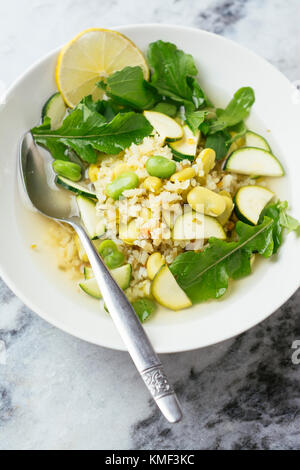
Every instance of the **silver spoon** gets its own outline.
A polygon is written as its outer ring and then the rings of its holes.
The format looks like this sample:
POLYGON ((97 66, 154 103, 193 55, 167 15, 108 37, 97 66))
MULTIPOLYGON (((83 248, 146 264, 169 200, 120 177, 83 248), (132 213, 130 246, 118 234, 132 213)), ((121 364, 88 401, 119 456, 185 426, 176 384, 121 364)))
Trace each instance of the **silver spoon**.
POLYGON ((58 188, 49 182, 49 174, 46 161, 35 144, 30 133, 26 133, 20 145, 19 164, 20 174, 24 189, 34 207, 42 214, 57 221, 67 223, 73 227, 77 233, 87 254, 104 301, 136 367, 161 411, 170 423, 177 422, 183 417, 179 403, 172 387, 169 383, 161 363, 150 342, 134 310, 123 292, 113 278, 100 257, 82 225, 81 220, 74 205, 74 198, 68 191, 58 188))

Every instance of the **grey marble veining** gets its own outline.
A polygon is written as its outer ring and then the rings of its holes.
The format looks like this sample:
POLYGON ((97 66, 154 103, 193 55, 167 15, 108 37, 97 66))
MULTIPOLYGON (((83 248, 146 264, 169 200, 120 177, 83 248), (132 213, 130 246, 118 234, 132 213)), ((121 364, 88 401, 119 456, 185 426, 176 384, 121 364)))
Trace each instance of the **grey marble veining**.
MULTIPOLYGON (((300 449, 300 365, 292 364, 293 342, 300 339, 300 321, 299 317, 300 291, 266 321, 239 337, 205 349, 184 353, 164 356, 163 360, 170 379, 174 381, 185 411, 185 419, 177 425, 169 425, 158 413, 127 354, 97 347, 76 339, 47 324, 33 313, 0 281, 0 449, 300 449)), ((0 54, 1 60, 0 87, 5 88, 31 63, 84 28, 96 25, 109 27, 116 24, 156 22, 188 25, 209 30, 233 39, 259 53, 275 65, 293 81, 300 79, 300 32, 299 28, 300 4, 298 0, 217 0, 150 0, 100 0, 28 0, 24 2, 11 0, 3 5, 0 20, 0 54)))

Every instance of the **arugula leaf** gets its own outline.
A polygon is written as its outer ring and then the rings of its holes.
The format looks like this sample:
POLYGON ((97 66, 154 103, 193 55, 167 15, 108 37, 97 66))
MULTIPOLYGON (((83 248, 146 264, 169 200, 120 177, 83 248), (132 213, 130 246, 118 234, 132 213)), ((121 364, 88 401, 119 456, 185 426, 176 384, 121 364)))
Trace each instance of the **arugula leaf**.
POLYGON ((202 252, 197 253, 189 251, 179 255, 170 266, 171 271, 175 277, 178 283, 185 291, 189 297, 194 302, 199 302, 207 300, 211 298, 218 298, 225 294, 228 287, 229 279, 239 279, 250 274, 251 270, 250 258, 253 252, 257 252, 267 258, 273 254, 274 247, 274 243, 272 235, 273 223, 273 219, 265 217, 263 222, 259 225, 255 226, 251 226, 239 221, 236 225, 236 231, 239 237, 239 241, 235 242, 226 242, 212 237, 209 241, 209 246, 202 252))
POLYGON ((185 114, 185 118, 186 122, 193 132, 195 133, 195 131, 199 129, 200 126, 204 121, 206 113, 205 111, 199 111, 187 111, 185 114))
POLYGON ((208 135, 210 127, 210 126, 208 121, 204 121, 200 126, 199 128, 201 132, 204 136, 208 135))
POLYGON ((151 133, 152 127, 148 121, 140 114, 132 112, 116 115, 111 122, 107 123, 104 117, 92 109, 84 103, 80 103, 71 114, 65 118, 60 128, 55 130, 51 130, 49 125, 44 124, 31 130, 33 137, 37 143, 47 148, 52 154, 54 158, 61 158, 60 154, 68 148, 73 150, 84 160, 90 163, 95 163, 97 160, 96 150, 106 153, 116 154, 129 146, 133 143, 139 144, 143 138, 151 133))
POLYGON ((238 90, 228 105, 224 110, 220 110, 217 114, 217 119, 212 122, 210 126, 210 133, 214 133, 225 129, 225 128, 233 126, 244 120, 248 115, 253 104, 255 100, 254 90, 250 87, 243 87, 238 90))
POLYGON ((203 90, 200 86, 196 79, 191 77, 187 77, 187 82, 189 85, 192 91, 192 100, 194 104, 197 109, 200 108, 205 105, 206 106, 212 106, 211 102, 207 97, 203 90))
POLYGON ((236 141, 238 139, 244 136, 247 131, 247 128, 244 122, 242 121, 240 122, 234 126, 228 128, 227 131, 231 133, 232 131, 234 134, 234 135, 230 137, 227 143, 229 145, 236 141))
POLYGON ((271 217, 274 221, 272 230, 273 232, 274 249, 273 251, 274 255, 278 250, 282 243, 283 239, 283 235, 284 229, 287 229, 287 233, 294 231, 300 236, 300 223, 294 218, 287 213, 288 207, 288 201, 278 201, 278 202, 267 205, 262 212, 260 216, 259 223, 262 221, 265 216, 271 217))
POLYGON ((120 104, 127 105, 139 110, 149 109, 153 107, 158 100, 157 92, 149 86, 148 82, 144 78, 142 69, 138 66, 132 67, 128 66, 114 73, 107 78, 106 94, 112 98, 120 104))
MULTIPOLYGON (((208 135, 208 136, 205 143, 205 148, 209 148, 213 149, 216 153, 216 160, 220 160, 224 158, 225 157, 227 153, 229 148, 228 139, 228 134, 223 131, 216 132, 218 133, 208 135)), ((229 137, 230 139, 230 134, 229 137)))
POLYGON ((162 101, 161 100, 153 109, 153 111, 159 112, 167 115, 171 117, 175 117, 177 113, 177 109, 176 105, 173 104, 168 102, 162 101))
POLYGON ((291 231, 295 231, 299 236, 300 232, 300 222, 296 219, 288 214, 286 212, 288 208, 288 203, 289 202, 285 201, 283 202, 279 202, 278 204, 277 202, 280 213, 279 218, 280 223, 282 227, 287 229, 287 233, 290 233, 291 231))
POLYGON ((197 70, 192 56, 178 49, 174 44, 159 40, 150 44, 147 52, 148 61, 153 70, 150 83, 154 86, 161 95, 169 97, 173 100, 178 102, 193 101, 193 92, 187 81, 187 77, 193 77, 197 75, 197 70))

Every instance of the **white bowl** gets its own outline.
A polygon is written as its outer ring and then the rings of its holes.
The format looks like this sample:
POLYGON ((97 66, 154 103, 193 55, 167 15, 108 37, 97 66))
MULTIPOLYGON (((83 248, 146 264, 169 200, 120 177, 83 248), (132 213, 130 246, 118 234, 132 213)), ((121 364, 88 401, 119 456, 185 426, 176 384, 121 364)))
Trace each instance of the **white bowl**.
MULTIPOLYGON (((0 112, 0 199, 1 219, 0 242, 0 273, 6 283, 27 305, 44 319, 67 332, 90 342, 116 349, 125 348, 109 316, 100 310, 98 302, 82 294, 66 276, 57 269, 52 251, 41 241, 46 226, 41 216, 30 213, 21 203, 17 188, 17 148, 22 134, 38 122, 43 103, 56 89, 54 75, 58 51, 56 50, 31 67, 10 89, 0 112), (31 243, 37 243, 37 251, 30 248, 31 243)), ((286 170, 286 177, 274 183, 278 194, 289 201, 294 215, 299 218, 300 212, 299 176, 300 172, 299 146, 300 106, 295 99, 295 93, 289 81, 271 65, 245 48, 214 34, 185 27, 144 24, 115 28, 126 35, 144 51, 150 42, 160 39, 172 42, 194 56, 198 66, 200 83, 219 106, 225 105, 228 100, 239 87, 248 85, 254 88, 257 99, 247 125, 267 137, 275 154, 280 158, 286 170)), ((221 300, 196 305, 189 309, 178 313, 161 309, 145 327, 157 352, 172 352, 189 350, 213 344, 243 332, 268 317, 293 294, 299 284, 299 252, 296 237, 292 233, 287 238, 276 259, 257 262, 252 275, 231 285, 230 293, 221 300)))

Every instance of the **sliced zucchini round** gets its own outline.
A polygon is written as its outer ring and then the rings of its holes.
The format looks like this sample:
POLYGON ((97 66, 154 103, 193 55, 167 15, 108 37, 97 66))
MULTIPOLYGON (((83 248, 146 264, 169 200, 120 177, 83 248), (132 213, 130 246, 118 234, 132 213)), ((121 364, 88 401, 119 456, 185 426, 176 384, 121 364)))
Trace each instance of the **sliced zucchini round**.
POLYGON ((166 307, 173 310, 179 310, 190 307, 192 303, 185 293, 177 283, 173 275, 169 269, 165 264, 159 271, 154 278, 152 285, 151 291, 153 296, 157 301, 157 302, 166 307))
POLYGON ((76 198, 79 209, 81 218, 89 236, 92 239, 100 238, 104 234, 106 230, 105 220, 103 216, 99 215, 96 210, 96 206, 95 202, 88 198, 87 198, 80 195, 76 198))
POLYGON ((224 170, 232 172, 247 175, 278 177, 284 175, 284 171, 282 166, 278 159, 270 152, 263 149, 248 147, 243 147, 233 152, 229 157, 224 166, 224 170))
POLYGON ((226 234, 221 224, 213 217, 207 216, 203 214, 198 213, 194 211, 190 211, 180 216, 176 219, 175 224, 173 230, 172 236, 174 240, 182 240, 207 239, 211 237, 222 239, 226 239, 226 234))
POLYGON ((264 149, 265 150, 271 152, 271 149, 266 139, 260 135, 252 131, 247 131, 244 136, 245 141, 245 145, 244 146, 248 147, 252 147, 264 149))
MULTIPOLYGON (((117 268, 110 271, 112 276, 118 284, 123 290, 127 288, 130 284, 131 276, 132 269, 130 263, 117 268)), ((101 299, 102 297, 98 284, 94 277, 85 280, 79 283, 80 288, 86 293, 94 298, 101 299)))
POLYGON ((193 161, 195 157, 200 136, 200 132, 198 129, 195 134, 193 132, 188 125, 183 125, 183 137, 179 140, 175 142, 170 143, 169 145, 172 151, 175 160, 180 161, 186 159, 193 161))
POLYGON ((235 211, 238 218, 243 221, 252 225, 256 225, 259 219, 261 213, 264 208, 270 201, 273 197, 274 193, 268 189, 260 186, 252 185, 254 186, 245 186, 240 188, 237 192, 234 199, 235 205, 235 211))
POLYGON ((97 198, 96 193, 91 191, 86 187, 78 183, 72 181, 64 177, 58 176, 57 176, 55 180, 56 183, 64 188, 84 197, 91 199, 97 200, 97 198))
POLYGON ((51 121, 51 129, 54 130, 58 129, 61 125, 66 113, 67 107, 60 93, 58 92, 49 98, 43 107, 42 112, 42 121, 45 117, 49 117, 51 121))
POLYGON ((181 125, 177 123, 174 119, 162 113, 154 111, 144 111, 143 114, 164 141, 166 140, 172 142, 181 139, 183 135, 183 129, 181 125))

